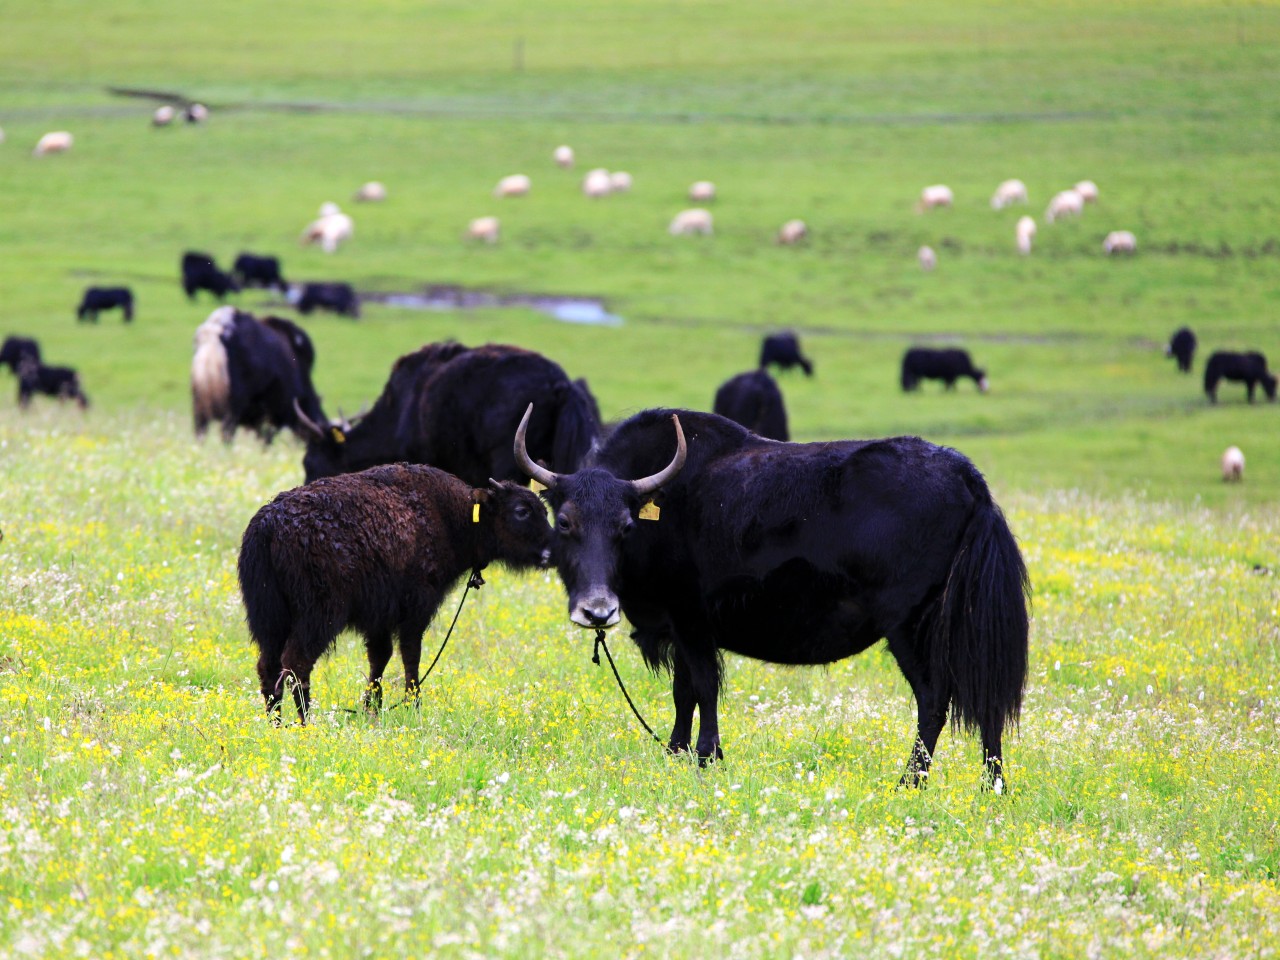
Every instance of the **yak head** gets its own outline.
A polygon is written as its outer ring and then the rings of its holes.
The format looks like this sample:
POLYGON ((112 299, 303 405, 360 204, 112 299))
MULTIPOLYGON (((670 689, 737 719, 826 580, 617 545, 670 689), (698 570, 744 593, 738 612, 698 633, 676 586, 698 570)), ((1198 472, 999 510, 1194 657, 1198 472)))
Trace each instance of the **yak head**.
POLYGON ((550 565, 551 555, 552 531, 547 521, 545 504, 529 488, 510 481, 501 482, 490 478, 488 487, 473 490, 472 499, 477 509, 473 519, 482 532, 482 560, 486 563, 496 561, 513 569, 544 568, 550 565))
POLYGON ((553 556, 568 595, 570 621, 584 628, 606 628, 618 624, 620 617, 619 585, 622 551, 625 540, 632 533, 644 502, 680 472, 687 454, 686 442, 678 417, 672 416, 678 446, 673 460, 658 473, 636 480, 620 479, 604 468, 591 467, 560 476, 533 461, 526 450, 525 435, 532 411, 531 403, 515 435, 514 452, 518 466, 547 489, 544 496, 554 512, 553 556))
POLYGON ((338 475, 350 471, 346 449, 347 436, 353 428, 353 423, 341 418, 321 424, 307 416, 298 400, 294 398, 294 410, 298 425, 298 431, 307 444, 303 462, 306 483, 319 478, 338 475))

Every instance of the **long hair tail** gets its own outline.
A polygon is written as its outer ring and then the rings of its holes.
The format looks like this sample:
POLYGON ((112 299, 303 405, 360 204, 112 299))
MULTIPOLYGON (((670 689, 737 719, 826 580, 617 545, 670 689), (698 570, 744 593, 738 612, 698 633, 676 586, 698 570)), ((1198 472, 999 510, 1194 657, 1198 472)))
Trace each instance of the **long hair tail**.
POLYGON ((992 737, 1018 722, 1027 672, 1030 581, 1018 546, 999 507, 992 501, 984 486, 977 506, 960 540, 940 601, 930 643, 932 675, 949 677, 952 694, 952 725, 992 737))
POLYGON ((191 372, 193 410, 197 431, 202 432, 209 423, 224 420, 230 409, 230 376, 226 349, 222 338, 225 324, 224 311, 232 308, 220 308, 198 327, 194 338, 195 346, 191 372))
POLYGON ((278 657, 288 637, 291 626, 291 614, 286 595, 281 588, 271 557, 272 526, 260 513, 253 518, 244 533, 238 563, 238 573, 248 626, 252 637, 262 653, 278 657))

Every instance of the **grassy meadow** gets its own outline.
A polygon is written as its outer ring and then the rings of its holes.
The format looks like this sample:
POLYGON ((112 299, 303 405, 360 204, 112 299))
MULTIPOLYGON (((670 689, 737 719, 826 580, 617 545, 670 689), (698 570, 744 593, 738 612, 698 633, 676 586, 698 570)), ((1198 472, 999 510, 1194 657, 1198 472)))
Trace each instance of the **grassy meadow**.
MULTIPOLYGON (((38 337, 48 362, 75 365, 94 404, 86 415, 42 397, 20 412, 7 370, 0 375, 0 954, 18 957, 850 957, 1266 957, 1280 952, 1280 774, 1276 762, 1280 523, 1279 411, 1226 383, 1210 407, 1199 384, 1204 357, 1217 347, 1280 354, 1280 7, 1273 3, 890 3, 863 10, 833 0, 717 2, 220 2, 188 7, 146 0, 13 0, 0 18, 0 333, 38 337), (721 715, 727 761, 705 770, 662 754, 635 723, 584 633, 569 626, 557 578, 490 572, 414 710, 355 717, 365 658, 350 635, 315 675, 316 723, 273 729, 262 715, 234 569, 240 535, 258 505, 303 479, 297 442, 193 442, 188 381, 192 333, 215 303, 182 295, 177 261, 186 249, 279 254, 289 279, 346 280, 368 293, 415 292, 430 284, 602 297, 621 326, 575 326, 523 308, 428 312, 368 303, 359 322, 313 314, 317 385, 331 414, 373 401, 396 357, 434 339, 510 342, 542 351, 591 384, 610 420, 656 404, 707 408, 719 382, 754 365, 762 333, 794 327, 818 370, 779 376, 797 440, 915 433, 965 451, 985 473, 1023 546, 1035 589, 1030 678, 1022 724, 1006 745, 1010 795, 981 793, 977 742, 944 732, 929 790, 895 790, 915 726, 908 687, 883 649, 816 671, 731 659, 721 715), (916 343, 963 344, 991 377, 992 392, 897 389, 898 358, 916 343), (695 179, 716 181, 714 237, 670 238, 665 229, 695 179), (77 325, 73 310, 87 284, 132 286, 138 318, 77 325), (329 199, 355 216, 355 237, 333 256, 297 243, 302 228, 329 199), (206 125, 152 129, 154 101, 111 89, 170 91, 211 105, 206 125), (1078 221, 1044 224, 1051 194, 1087 177, 1102 193, 1078 221), (588 202, 577 185, 595 165, 632 172, 632 192, 588 202), (1180 376, 1162 345, 1184 323, 1200 337, 1195 373, 1180 376), (1026 180, 1032 204, 993 212, 987 198, 1007 176, 1026 180), (467 221, 491 213, 503 221, 499 245, 465 243, 467 221), (1223 484, 1217 458, 1229 443, 1246 451, 1246 482, 1223 484), (69 154, 34 159, 35 140, 54 128, 76 135, 69 154), (1113 228, 1136 232, 1137 256, 1105 258, 1101 238, 1113 228), (1025 212, 1041 221, 1032 256, 1017 255, 1012 225, 1025 212), (951 185, 954 208, 915 213, 921 186, 951 185), (492 185, 514 171, 533 177, 529 197, 496 200, 492 185), (792 216, 810 224, 807 244, 779 248, 773 233, 792 216), (384 204, 354 204, 350 195, 370 178, 389 186, 384 204), (557 143, 578 151, 573 171, 552 165, 557 143), (931 274, 915 261, 923 243, 939 252, 931 274)), ((610 645, 642 713, 665 735, 671 699, 618 631, 610 645)), ((295 315, 269 293, 233 297, 246 310, 295 315)), ((449 599, 424 645, 433 653, 457 601, 449 599)))

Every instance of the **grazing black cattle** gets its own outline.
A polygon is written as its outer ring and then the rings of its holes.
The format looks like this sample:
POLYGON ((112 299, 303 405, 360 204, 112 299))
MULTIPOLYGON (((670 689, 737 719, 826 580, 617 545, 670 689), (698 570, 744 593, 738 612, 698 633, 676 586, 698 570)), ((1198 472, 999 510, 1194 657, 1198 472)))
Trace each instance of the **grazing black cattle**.
POLYGON ((6 337, 0 349, 0 365, 7 365, 13 374, 17 375, 24 360, 29 359, 38 364, 41 358, 41 354, 38 342, 34 339, 11 335, 6 337))
POLYGON ((197 330, 192 367, 192 387, 195 433, 201 438, 211 422, 220 422, 224 441, 231 442, 238 426, 254 430, 267 443, 277 430, 286 428, 305 436, 297 410, 313 420, 326 420, 310 376, 315 362, 314 346, 305 332, 293 322, 273 316, 259 320, 232 307, 217 308, 197 330))
POLYGON ((1253 404, 1256 385, 1261 384, 1268 400, 1275 401, 1277 389, 1277 378, 1268 371, 1266 357, 1260 352, 1243 352, 1218 351, 1211 354, 1206 364, 1204 376, 1204 389, 1211 403, 1217 403, 1217 388, 1219 381, 1223 379, 1245 383, 1248 402, 1253 404))
POLYGON ((245 289, 254 287, 272 289, 276 289, 282 293, 287 292, 287 284, 282 275, 279 259, 273 256, 261 256, 248 253, 240 253, 233 264, 232 275, 240 286, 245 289))
POLYGON ((786 413, 781 392, 772 377, 764 369, 738 374, 720 386, 715 395, 713 411, 743 426, 762 437, 782 441, 789 439, 786 413))
POLYGON ((1173 335, 1165 349, 1165 355, 1176 358, 1178 368, 1180 372, 1189 373, 1192 367, 1192 360, 1197 344, 1197 340, 1190 328, 1184 326, 1178 329, 1173 335))
POLYGON ((224 300, 228 292, 240 292, 240 287, 235 278, 219 269, 211 255, 198 252, 188 252, 183 255, 181 263, 183 289, 189 299, 194 300, 198 290, 207 290, 220 300, 224 300))
POLYGON ((568 595, 571 622, 592 629, 610 628, 624 613, 647 664, 672 671, 675 718, 669 750, 689 750, 695 707, 701 715, 695 753, 702 760, 722 757, 717 717, 722 650, 784 664, 826 664, 859 653, 885 638, 918 703, 918 734, 902 782, 921 784, 950 711, 953 725, 981 732, 986 775, 997 791, 1003 789, 1001 737, 1020 714, 1028 654, 1027 575, 1019 549, 981 474, 963 454, 913 437, 800 444, 770 442, 715 414, 650 409, 622 423, 600 450, 594 466, 559 476, 524 455, 524 423, 515 436, 516 452, 525 470, 548 488, 544 494, 555 514, 554 556, 568 595), (661 514, 642 520, 641 506, 654 498, 661 514))
POLYGON ((798 339, 795 333, 788 331, 767 336, 763 339, 759 363, 759 367, 763 369, 771 365, 776 365, 783 370, 798 366, 802 368, 806 376, 812 376, 814 367, 811 361, 801 354, 798 339))
POLYGON ((551 534, 543 504, 533 492, 514 483, 495 482, 478 489, 444 472, 425 465, 395 464, 337 477, 327 478, 282 493, 255 514, 244 533, 238 568, 249 628, 260 652, 257 669, 268 713, 278 714, 287 678, 294 680, 293 694, 301 722, 307 721, 311 670, 344 629, 354 629, 364 636, 369 665, 365 704, 375 711, 381 704, 381 679, 398 635, 407 693, 416 697, 422 638, 445 595, 464 573, 498 561, 518 570, 548 563, 551 534))
POLYGON ((952 348, 946 349, 911 348, 904 355, 901 367, 901 386, 904 391, 910 391, 917 388, 921 379, 939 379, 944 381, 946 390, 953 389, 957 379, 965 376, 972 378, 980 391, 986 393, 988 386, 985 371, 975 367, 967 351, 952 348))
POLYGON ((36 393, 58 398, 61 402, 73 398, 83 410, 89 406, 88 398, 82 390, 77 372, 71 367, 47 366, 39 361, 27 357, 20 362, 18 368, 18 403, 21 408, 27 409, 36 393))
POLYGON ((489 478, 524 481, 526 477, 514 459, 510 440, 525 408, 533 401, 538 410, 528 431, 530 451, 556 470, 574 471, 592 447, 598 428, 590 395, 571 382, 561 367, 542 355, 511 346, 492 344, 469 349, 455 343, 433 344, 397 361, 381 398, 350 431, 335 423, 311 422, 304 468, 308 480, 400 460, 431 464, 478 486, 489 478))
POLYGON ((134 315, 134 296, 128 287, 90 287, 85 290, 81 301, 77 309, 77 319, 82 322, 97 322, 99 311, 118 308, 123 309, 123 318, 125 322, 131 322, 134 315))
POLYGON ((296 308, 305 315, 319 309, 326 310, 355 318, 360 316, 359 302, 355 291, 349 284, 340 282, 328 282, 324 283, 305 283, 296 308))

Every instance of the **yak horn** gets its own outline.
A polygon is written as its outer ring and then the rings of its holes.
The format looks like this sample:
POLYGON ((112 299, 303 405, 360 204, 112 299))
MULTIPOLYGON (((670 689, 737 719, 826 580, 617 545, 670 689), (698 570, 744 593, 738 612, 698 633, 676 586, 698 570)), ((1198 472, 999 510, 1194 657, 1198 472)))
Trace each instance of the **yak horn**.
POLYGON ((514 454, 518 465, 532 478, 548 489, 553 489, 559 479, 558 475, 534 462, 529 456, 526 446, 526 436, 528 424, 533 410, 533 403, 530 403, 518 427, 514 442, 514 454))
POLYGON ((687 453, 687 447, 685 437, 678 416, 673 413, 672 420, 676 431, 677 447, 674 458, 669 465, 657 473, 641 479, 631 481, 632 486, 639 495, 644 496, 654 493, 673 478, 683 467, 687 453))
POLYGON ((305 414, 296 396, 293 401, 294 410, 301 424, 318 439, 323 439, 327 436, 325 429, 318 425, 305 414))

